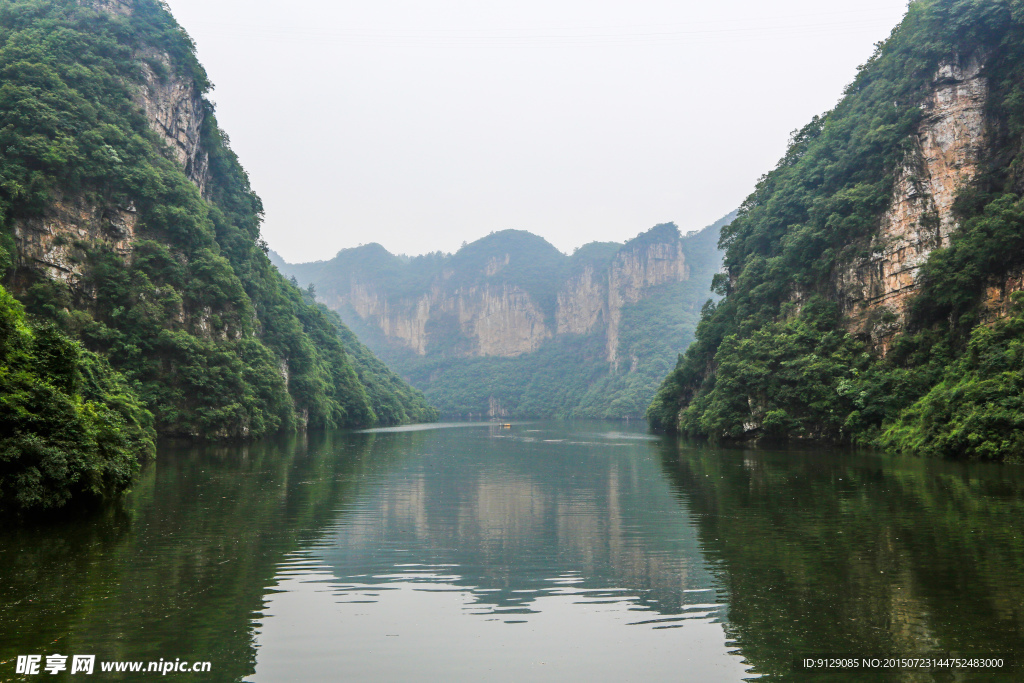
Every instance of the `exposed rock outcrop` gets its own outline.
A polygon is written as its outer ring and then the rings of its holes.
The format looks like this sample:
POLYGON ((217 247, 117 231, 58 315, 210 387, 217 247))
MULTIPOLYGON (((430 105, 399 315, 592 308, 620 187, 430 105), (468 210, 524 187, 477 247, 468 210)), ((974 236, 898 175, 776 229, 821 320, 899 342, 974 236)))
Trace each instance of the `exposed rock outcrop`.
POLYGON ((558 333, 587 334, 600 324, 604 324, 606 339, 606 360, 614 366, 618 365, 619 330, 624 305, 639 302, 650 288, 667 283, 689 280, 689 270, 681 243, 655 243, 623 249, 616 255, 607 271, 598 276, 589 264, 581 273, 570 280, 559 292, 556 319, 558 333))
POLYGON ((614 365, 618 364, 618 342, 623 306, 640 301, 651 287, 689 279, 689 267, 678 234, 671 240, 628 244, 604 264, 586 263, 576 274, 566 277, 558 286, 552 312, 521 285, 503 278, 513 259, 509 253, 489 257, 472 272, 460 272, 458 277, 447 267, 420 293, 389 296, 370 276, 353 274, 333 286, 318 288, 319 299, 334 310, 350 309, 392 341, 422 356, 428 353, 432 343, 439 343, 449 355, 514 357, 537 350, 544 341, 558 335, 585 335, 599 330, 607 336, 606 360, 614 365))
POLYGON ((639 302, 649 288, 668 283, 686 281, 689 277, 689 271, 681 243, 674 244, 657 243, 619 253, 613 262, 609 275, 607 350, 607 360, 617 367, 618 363, 619 332, 623 305, 639 302))
POLYGON ((140 61, 143 80, 136 93, 135 100, 144 112, 152 128, 165 142, 190 179, 205 196, 209 166, 209 157, 201 142, 201 133, 206 113, 206 104, 194 80, 175 73, 170 56, 153 50, 148 50, 135 56, 140 61))
POLYGON ((426 325, 430 318, 431 307, 431 296, 427 293, 413 301, 396 306, 390 302, 377 286, 363 282, 354 276, 350 280, 348 290, 332 289, 318 294, 318 299, 334 310, 340 310, 346 305, 351 306, 360 318, 379 328, 384 335, 415 351, 419 355, 425 354, 427 342, 426 325))
POLYGON ((459 322, 463 329, 471 328, 476 341, 473 355, 512 357, 537 350, 541 343, 551 335, 543 313, 527 293, 518 287, 505 284, 499 288, 488 286, 459 293, 457 298, 459 322))
POLYGON ((1024 273, 1016 272, 1011 274, 1002 282, 997 285, 990 286, 986 291, 984 303, 982 309, 982 317, 984 321, 990 323, 1002 318, 1008 317, 1012 312, 1012 302, 1011 295, 1016 292, 1024 291, 1024 273))
POLYGON ((588 264, 581 273, 570 279, 557 294, 556 315, 556 330, 558 334, 587 334, 603 320, 607 311, 607 295, 608 287, 606 274, 596 275, 593 265, 588 264))
POLYGON ((13 221, 13 231, 20 265, 24 268, 40 271, 50 278, 72 286, 77 285, 82 275, 79 243, 103 241, 108 243, 113 249, 126 256, 130 253, 136 234, 137 214, 134 205, 123 206, 100 207, 79 197, 57 197, 42 217, 21 219, 13 221))
POLYGON ((91 0, 91 4, 95 9, 117 15, 127 16, 131 14, 133 10, 131 0, 91 0))
POLYGON ((457 349, 459 355, 511 357, 534 351, 551 335, 543 313, 527 293, 519 287, 508 284, 445 288, 443 280, 434 284, 428 292, 414 298, 389 299, 375 286, 352 277, 348 291, 328 290, 317 298, 337 311, 349 305, 365 321, 379 329, 385 336, 422 356, 427 353, 430 342, 430 324, 457 325, 457 333, 472 342, 457 349))
MULTIPOLYGON (((41 217, 13 220, 13 230, 18 249, 19 268, 33 270, 72 286, 78 283, 82 274, 76 245, 88 242, 104 242, 126 257, 130 255, 135 238, 138 219, 134 205, 121 206, 93 202, 80 195, 56 198, 41 217)), ((140 67, 141 80, 134 94, 134 100, 145 115, 151 128, 163 139, 192 182, 205 194, 210 158, 201 141, 201 132, 206 113, 206 105, 194 79, 179 74, 168 54, 147 48, 136 53, 135 57, 140 67)), ((121 16, 129 16, 133 11, 132 0, 91 0, 91 6, 98 10, 121 16)))
POLYGON ((932 93, 922 105, 924 115, 902 166, 898 171, 891 206, 884 216, 877 234, 870 243, 870 256, 857 260, 836 275, 836 286, 851 332, 869 337, 877 350, 885 355, 894 336, 905 326, 908 301, 919 289, 918 271, 934 249, 946 246, 957 225, 952 209, 958 190, 975 177, 985 145, 986 133, 985 107, 990 85, 983 73, 984 55, 976 54, 942 63, 934 77, 932 93))

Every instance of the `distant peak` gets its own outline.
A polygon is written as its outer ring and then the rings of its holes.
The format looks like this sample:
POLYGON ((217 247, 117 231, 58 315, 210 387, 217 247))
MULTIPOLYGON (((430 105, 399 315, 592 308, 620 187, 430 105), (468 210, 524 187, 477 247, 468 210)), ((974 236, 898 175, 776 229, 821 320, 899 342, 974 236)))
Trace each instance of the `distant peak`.
POLYGON ((524 230, 508 229, 499 231, 496 231, 475 241, 464 246, 463 249, 469 248, 475 245, 488 244, 529 244, 546 245, 552 249, 556 248, 541 236, 524 230))
POLYGON ((523 230, 509 229, 495 232, 462 247, 453 257, 462 262, 489 258, 509 254, 513 260, 521 259, 547 261, 567 258, 568 257, 542 237, 523 230))
POLYGON ((631 248, 650 244, 678 242, 681 238, 681 234, 678 226, 674 223, 670 222, 657 225, 633 238, 625 243, 625 248, 631 248))
POLYGON ((279 253, 273 250, 268 250, 268 256, 272 264, 279 269, 280 269, 288 264, 279 253))
POLYGON ((342 248, 335 256, 339 257, 345 254, 360 253, 372 253, 385 254, 393 256, 388 250, 379 243, 373 242, 374 243, 362 244, 355 247, 342 248))

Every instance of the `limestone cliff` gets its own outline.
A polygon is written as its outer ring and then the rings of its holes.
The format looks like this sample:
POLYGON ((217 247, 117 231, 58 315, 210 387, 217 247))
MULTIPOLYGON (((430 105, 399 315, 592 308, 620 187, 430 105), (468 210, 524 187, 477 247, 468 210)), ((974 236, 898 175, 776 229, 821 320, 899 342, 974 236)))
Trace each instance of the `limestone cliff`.
POLYGON ((205 196, 209 167, 209 153, 203 148, 201 137, 207 105, 193 78, 176 73, 169 55, 152 49, 138 51, 136 58, 140 63, 142 79, 135 94, 135 100, 145 114, 151 128, 162 138, 174 157, 185 170, 186 174, 205 196))
POLYGON ((558 292, 556 314, 557 334, 587 334, 598 326, 607 315, 608 289, 607 278, 596 274, 594 265, 588 263, 581 273, 571 278, 558 292))
POLYGON ((703 304, 708 300, 711 276, 721 265, 716 245, 720 227, 732 217, 698 233, 682 237, 674 224, 660 225, 625 243, 591 243, 566 256, 539 237, 520 231, 502 231, 467 245, 456 254, 398 258, 376 244, 341 251, 332 261, 293 265, 274 260, 281 272, 315 288, 317 298, 335 311, 375 349, 447 415, 501 417, 585 416, 590 417, 640 417, 656 386, 678 354, 691 340, 703 304))
MULTIPOLYGON (((606 339, 605 360, 617 366, 619 334, 623 306, 640 301, 648 291, 660 285, 687 281, 690 273, 679 233, 661 236, 664 241, 639 241, 622 246, 609 261, 583 264, 578 273, 562 275, 559 271, 569 268, 571 258, 562 256, 545 275, 557 287, 553 311, 546 311, 542 293, 525 280, 512 281, 507 276, 523 256, 505 248, 499 232, 492 246, 500 251, 477 264, 468 262, 455 278, 451 269, 441 268, 417 293, 388 293, 387 283, 360 268, 343 266, 346 276, 332 280, 314 279, 320 300, 337 311, 352 310, 364 321, 378 329, 386 338, 424 357, 431 349, 431 336, 456 338, 461 342, 448 344, 444 351, 450 355, 514 357, 537 350, 545 341, 559 335, 601 333, 606 339)), ((355 264, 358 255, 342 253, 336 261, 355 264)), ((323 264, 322 272, 331 272, 332 264, 323 264)))
POLYGON ((689 271, 681 242, 650 244, 627 250, 617 255, 612 265, 609 278, 607 349, 607 359, 613 366, 618 367, 619 334, 623 307, 627 304, 639 302, 649 289, 663 284, 684 281, 689 278, 689 271))
POLYGON ((135 238, 137 214, 134 206, 100 206, 80 196, 66 197, 58 195, 42 216, 13 220, 13 229, 20 269, 31 270, 73 287, 78 285, 82 274, 79 242, 105 242, 123 256, 129 256, 135 238))
MULTIPOLYGON (((84 192, 70 195, 58 191, 41 216, 13 220, 12 225, 17 251, 19 269, 32 270, 73 287, 78 284, 82 274, 81 243, 104 242, 124 257, 130 256, 136 235, 137 211, 131 202, 98 201, 84 192)), ((205 194, 209 169, 209 153, 203 148, 201 137, 207 105, 194 78, 178 69, 168 54, 150 47, 141 47, 132 53, 138 67, 139 81, 130 85, 134 102, 145 116, 151 130, 163 140, 171 157, 178 162, 192 182, 205 194)), ((130 16, 134 10, 132 0, 91 0, 91 7, 118 16, 130 16)))
POLYGON ((470 347, 458 349, 458 355, 495 356, 512 357, 535 350, 543 341, 551 336, 542 313, 523 289, 509 285, 470 287, 447 291, 441 286, 431 287, 431 291, 415 298, 391 301, 381 291, 380 287, 352 277, 348 291, 328 290, 320 295, 320 300, 335 310, 354 309, 363 320, 374 325, 388 338, 422 356, 428 351, 430 325, 444 319, 446 324, 456 323, 460 334, 468 336, 475 341, 470 347))
POLYGON ((0 70, 4 75, 0 111, 0 284, 22 302, 32 325, 51 325, 126 375, 162 434, 212 438, 246 438, 310 427, 354 427, 434 419, 435 413, 418 394, 374 357, 339 319, 282 278, 270 262, 260 232, 262 205, 203 94, 210 86, 191 41, 161 0, 43 0, 5 4, 0 15, 0 70))
POLYGON ((1024 89, 1024 17, 1015 3, 913 0, 901 22, 862 67, 836 106, 794 133, 784 158, 760 180, 723 237, 725 274, 715 282, 725 298, 707 310, 696 341, 666 379, 647 415, 655 426, 716 438, 858 442, 921 455, 1019 460, 1024 437, 1020 426, 1020 321, 1008 300, 1024 283, 1024 120, 1020 115, 1024 89))
MULTIPOLYGON (((142 109, 153 131, 161 137, 188 176, 205 195, 210 154, 202 146, 201 133, 206 114, 207 105, 194 78, 181 70, 168 53, 148 46, 142 46, 132 53, 139 67, 139 81, 135 84, 134 101, 142 109)), ((94 9, 117 16, 130 16, 134 11, 133 0, 86 0, 94 9)))
POLYGON ((958 191, 974 178, 985 147, 986 129, 985 109, 989 87, 987 78, 983 74, 985 61, 983 53, 975 53, 967 57, 952 59, 941 64, 934 76, 932 92, 921 105, 924 115, 910 143, 903 164, 898 168, 891 204, 869 246, 870 255, 856 260, 837 272, 836 287, 851 332, 868 336, 879 353, 884 354, 895 335, 905 327, 909 301, 919 289, 918 270, 935 249, 949 245, 950 235, 958 228, 952 207, 958 191))
POLYGON ((628 245, 616 254, 606 272, 597 277, 592 265, 587 265, 581 273, 572 278, 560 289, 557 300, 556 327, 558 333, 588 334, 600 325, 606 335, 606 360, 617 368, 619 361, 619 330, 622 318, 622 310, 625 305, 639 302, 650 289, 667 283, 682 282, 689 279, 689 270, 681 241, 628 245))

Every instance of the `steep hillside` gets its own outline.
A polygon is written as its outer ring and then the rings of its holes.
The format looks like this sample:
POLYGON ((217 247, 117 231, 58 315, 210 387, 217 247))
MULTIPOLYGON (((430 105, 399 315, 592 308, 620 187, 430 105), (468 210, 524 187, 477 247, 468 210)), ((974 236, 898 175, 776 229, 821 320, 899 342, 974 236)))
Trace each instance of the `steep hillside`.
POLYGON ((33 329, 26 322, 22 306, 0 287, 0 511, 62 507, 72 499, 102 499, 125 488, 139 469, 139 457, 151 455, 154 451, 153 415, 143 407, 127 382, 98 355, 87 351, 52 327, 33 329))
POLYGON ((513 230, 498 232, 465 246, 453 255, 437 253, 411 258, 396 257, 377 244, 342 251, 331 261, 291 265, 275 259, 281 271, 314 288, 318 299, 334 310, 378 353, 446 415, 509 417, 545 416, 641 417, 663 375, 672 367, 679 349, 689 345, 701 306, 708 300, 710 279, 721 263, 715 244, 723 221, 697 234, 683 237, 672 223, 658 226, 626 243, 591 243, 566 256, 537 235, 513 230))
POLYGON ((695 342, 665 382, 648 413, 653 424, 693 434, 727 438, 814 439, 877 444, 892 449, 935 455, 1019 460, 1024 457, 1024 380, 1019 351, 1022 320, 1012 295, 1024 285, 1024 212, 1021 144, 1024 131, 1024 5, 1011 0, 915 0, 902 23, 865 64, 838 106, 794 134, 787 156, 759 184, 722 237, 727 272, 715 280, 723 301, 705 311, 695 342))
POLYGON ((191 41, 158 0, 26 0, 0 3, 0 263, 4 286, 22 302, 31 325, 50 325, 106 359, 153 414, 159 433, 213 438, 257 436, 300 427, 356 426, 428 418, 434 413, 414 391, 370 368, 369 353, 321 307, 310 303, 271 266, 259 231, 263 209, 204 96, 210 82, 195 58, 191 41))

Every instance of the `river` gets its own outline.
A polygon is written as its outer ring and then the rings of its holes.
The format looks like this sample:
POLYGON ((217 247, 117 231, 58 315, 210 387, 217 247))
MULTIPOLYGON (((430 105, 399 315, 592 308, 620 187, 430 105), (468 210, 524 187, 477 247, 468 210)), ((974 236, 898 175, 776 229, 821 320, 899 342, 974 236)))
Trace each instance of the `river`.
POLYGON ((602 422, 461 424, 308 435, 238 446, 164 446, 124 502, 83 520, 0 532, 0 680, 143 680, 156 675, 120 674, 18 676, 15 669, 18 655, 96 655, 96 662, 210 662, 210 673, 169 673, 169 679, 229 681, 870 681, 1014 681, 1024 676, 1014 657, 1024 649, 1024 468, 902 459, 848 451, 724 449, 648 434, 643 428, 602 422), (799 668, 806 657, 927 657, 947 653, 1006 660, 1002 669, 873 669, 813 672, 799 668))

